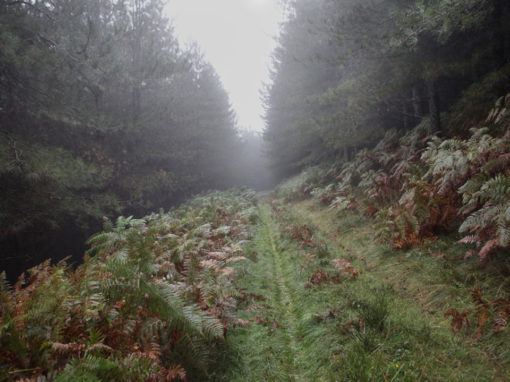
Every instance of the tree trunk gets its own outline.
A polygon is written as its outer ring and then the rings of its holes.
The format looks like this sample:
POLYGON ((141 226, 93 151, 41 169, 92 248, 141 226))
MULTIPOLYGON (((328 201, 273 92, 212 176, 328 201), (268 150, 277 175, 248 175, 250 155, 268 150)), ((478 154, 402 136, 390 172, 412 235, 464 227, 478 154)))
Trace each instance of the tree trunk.
POLYGON ((506 48, 506 35, 507 27, 505 21, 505 7, 507 0, 494 0, 494 23, 496 26, 495 40, 496 40, 495 48, 496 64, 497 67, 501 67, 507 63, 506 48))
POLYGON ((408 106, 406 102, 404 101, 403 105, 402 103, 403 122, 403 126, 404 130, 408 130, 409 128, 409 121, 408 106))
POLYGON ((432 134, 438 133, 441 129, 441 125, 439 104, 439 100, 436 83, 436 79, 430 79, 427 81, 428 99, 429 104, 430 124, 430 129, 432 134))
POLYGON ((352 147, 350 153, 350 161, 352 161, 355 157, 357 152, 357 148, 356 147, 352 147))
POLYGON ((132 120, 135 124, 138 120, 140 112, 141 97, 141 93, 140 86, 136 84, 133 86, 132 93, 132 120))
POLYGON ((141 14, 142 12, 140 0, 135 0, 133 4, 133 43, 132 60, 133 70, 132 74, 134 83, 132 89, 132 106, 131 104, 132 119, 133 123, 137 123, 141 110, 141 84, 143 80, 142 77, 142 27, 141 14))
POLYGON ((24 241, 22 236, 19 232, 15 234, 15 237, 17 249, 17 254, 21 256, 22 256, 24 249, 25 246, 24 245, 25 241, 24 241))
POLYGON ((414 86, 412 90, 412 100, 414 115, 417 121, 421 120, 423 113, 421 104, 421 100, 418 87, 414 86))

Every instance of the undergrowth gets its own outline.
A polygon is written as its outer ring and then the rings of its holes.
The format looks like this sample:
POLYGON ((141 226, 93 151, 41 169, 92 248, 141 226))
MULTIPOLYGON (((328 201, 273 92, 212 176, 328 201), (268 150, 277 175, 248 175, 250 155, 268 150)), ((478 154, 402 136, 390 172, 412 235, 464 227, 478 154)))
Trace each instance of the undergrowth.
POLYGON ((510 243, 510 94, 499 99, 482 126, 472 128, 470 137, 445 139, 430 133, 429 122, 425 119, 413 130, 406 132, 388 131, 383 140, 373 149, 360 151, 352 161, 326 169, 314 168, 280 186, 274 193, 285 201, 294 201, 314 197, 339 212, 355 211, 375 219, 377 235, 381 242, 392 242, 394 249, 406 249, 423 245, 439 236, 457 231, 461 234, 459 242, 466 246, 465 257, 477 256, 481 265, 486 265, 489 259, 508 252, 510 243))
MULTIPOLYGON (((377 243, 373 240, 374 222, 353 212, 338 217, 335 211, 322 208, 314 201, 305 201, 281 211, 297 224, 314 225, 316 234, 325 237, 331 249, 337 248, 337 253, 350 261, 355 268, 361 271, 359 276, 337 285, 331 282, 312 287, 323 290, 331 288, 337 292, 328 298, 329 308, 318 316, 308 313, 309 320, 302 323, 303 337, 311 348, 307 352, 312 362, 323 366, 324 377, 316 378, 310 372, 309 380, 399 380, 454 380, 458 381, 507 380, 510 376, 509 333, 500 312, 508 308, 508 296, 509 264, 502 259, 490 263, 482 270, 474 259, 464 260, 463 250, 447 237, 430 242, 428 247, 413 248, 395 253, 391 246, 377 243), (465 315, 463 322, 456 321, 447 313, 451 309, 465 315)), ((309 300, 305 306, 314 306, 309 300)))
MULTIPOLYGON (((438 310, 432 314, 396 283, 391 269, 383 269, 383 264, 392 258, 384 257, 388 249, 373 243, 375 253, 369 256, 360 256, 362 243, 352 244, 360 239, 371 240, 365 236, 366 223, 347 218, 351 225, 343 234, 335 233, 335 215, 329 210, 332 220, 322 221, 325 216, 315 207, 303 212, 301 204, 275 203, 271 212, 268 206, 261 206, 262 219, 252 246, 257 252, 256 261, 249 263, 243 278, 239 280, 245 289, 251 291, 243 305, 243 318, 251 323, 251 327, 235 328, 231 339, 239 353, 239 366, 231 371, 228 381, 338 381, 406 381, 429 380, 459 381, 472 380, 504 380, 509 377, 507 369, 498 363, 507 361, 503 346, 490 356, 485 351, 485 342, 452 330, 448 319, 444 318, 437 303, 429 308, 438 310), (374 258, 382 263, 375 266, 374 258), (498 357, 499 361, 495 361, 490 357, 498 357)), ((402 260, 402 270, 410 265, 402 260)), ((338 224, 343 227, 341 219, 338 224)))
POLYGON ((246 259, 243 255, 245 245, 252 237, 251 226, 257 220, 254 193, 238 191, 201 196, 168 213, 153 214, 142 219, 119 217, 115 223, 106 221, 104 231, 93 236, 89 241, 91 249, 75 272, 64 262, 52 266, 48 261, 22 274, 14 286, 9 286, 3 273, 0 284, 0 380, 111 381, 160 381, 213 379, 216 372, 220 373, 229 351, 225 336, 233 327, 247 324, 237 316, 237 303, 245 297, 235 284, 236 274, 242 272, 246 259))

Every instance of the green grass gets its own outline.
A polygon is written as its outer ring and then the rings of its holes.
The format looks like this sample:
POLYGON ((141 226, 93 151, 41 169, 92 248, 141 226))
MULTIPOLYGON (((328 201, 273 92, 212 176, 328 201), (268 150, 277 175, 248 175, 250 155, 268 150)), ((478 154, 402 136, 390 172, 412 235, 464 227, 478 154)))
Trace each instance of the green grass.
POLYGON ((504 270, 479 269, 474 262, 460 260, 462 249, 449 240, 438 240, 425 248, 396 253, 386 246, 374 242, 372 223, 359 215, 349 214, 339 217, 310 200, 286 206, 281 214, 271 213, 269 205, 260 205, 261 218, 251 252, 252 261, 240 281, 240 286, 253 295, 244 305, 244 318, 251 321, 250 327, 229 331, 229 342, 236 354, 237 364, 229 370, 225 380, 235 381, 509 381, 508 329, 494 335, 489 331, 478 341, 473 340, 473 332, 453 333, 444 312, 450 307, 462 308, 471 305, 470 290, 479 285, 489 296, 503 296, 508 289, 504 270), (331 259, 346 259, 363 272, 357 279, 338 282, 326 281, 320 285, 310 284, 311 276, 318 270, 336 275, 331 259), (308 224, 318 246, 299 248, 299 241, 292 240, 285 230, 286 226, 308 224), (445 258, 436 258, 430 254, 445 253, 445 258))
POLYGON ((285 258, 286 253, 279 248, 276 235, 277 227, 270 217, 267 206, 262 206, 260 211, 262 220, 258 227, 257 235, 254 241, 254 250, 257 254, 254 262, 249 266, 246 274, 242 277, 241 286, 246 289, 254 296, 245 303, 245 318, 252 320, 250 328, 237 328, 229 334, 231 341, 235 343, 241 360, 229 381, 289 381, 300 380, 296 367, 295 360, 300 350, 295 339, 295 327, 296 319, 293 305, 295 301, 291 290, 293 279, 292 262, 285 258))
MULTIPOLYGON (((463 259, 465 249, 446 237, 430 243, 428 247, 396 252, 389 247, 375 242, 373 238, 374 227, 370 221, 356 214, 336 215, 334 211, 322 208, 315 201, 306 201, 289 207, 288 218, 300 224, 306 222, 325 237, 330 248, 336 250, 336 254, 351 259, 356 266, 364 270, 363 276, 349 285, 340 301, 371 301, 384 289, 386 303, 372 301, 373 309, 383 311, 382 306, 387 304, 387 325, 382 332, 372 337, 383 340, 374 355, 382 351, 388 361, 392 349, 396 351, 394 360, 398 361, 397 353, 407 355, 399 365, 400 372, 395 380, 406 380, 407 376, 412 379, 427 380, 506 380, 510 379, 509 329, 493 334, 488 328, 480 340, 474 341, 474 329, 467 332, 452 333, 449 320, 443 315, 451 307, 461 309, 474 308, 469 292, 478 286, 489 300, 500 297, 508 297, 508 265, 504 262, 495 262, 484 269, 480 268, 474 259, 467 261, 463 259), (398 343, 406 343, 406 352, 398 343)), ((382 374, 384 370, 380 364, 376 368, 382 381, 389 377, 382 374)), ((359 315, 367 317, 362 304, 359 315)), ((368 380, 377 380, 372 375, 368 380)))

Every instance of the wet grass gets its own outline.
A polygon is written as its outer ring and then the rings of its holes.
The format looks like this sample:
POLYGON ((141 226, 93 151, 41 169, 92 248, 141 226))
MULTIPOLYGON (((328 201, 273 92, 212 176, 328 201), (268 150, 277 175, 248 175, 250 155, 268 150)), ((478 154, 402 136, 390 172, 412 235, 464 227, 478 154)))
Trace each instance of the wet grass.
POLYGON ((423 248, 399 252, 374 241, 372 223, 361 216, 352 214, 339 216, 310 200, 286 206, 280 213, 271 212, 269 205, 261 205, 258 232, 251 249, 252 261, 240 281, 240 287, 251 294, 244 304, 244 318, 252 322, 249 327, 230 330, 228 337, 237 361, 227 374, 224 380, 237 381, 509 381, 508 328, 499 333, 486 332, 480 340, 474 340, 474 329, 452 333, 449 319, 444 317, 445 311, 452 307, 463 309, 472 305, 470 291, 477 285, 490 297, 504 297, 509 288, 504 269, 479 269, 475 262, 460 260, 464 250, 448 239, 438 240, 423 248), (331 259, 347 259, 363 274, 354 279, 340 276, 331 259), (314 245, 308 246, 290 236, 289 227, 306 225, 312 234, 314 245), (311 282, 318 271, 331 276, 321 282, 311 282))
MULTIPOLYGON (((399 361, 399 373, 395 380, 405 380, 409 377, 421 380, 510 380, 509 329, 496 333, 487 328, 481 339, 475 341, 476 320, 471 320, 472 327, 453 334, 449 318, 445 318, 444 313, 450 308, 475 310, 470 294, 473 289, 478 288, 483 291, 487 300, 509 297, 508 278, 509 274, 508 263, 503 260, 494 262, 484 269, 480 268, 475 259, 464 260, 465 247, 457 244, 453 238, 440 238, 421 247, 404 251, 395 251, 387 245, 375 242, 373 222, 357 214, 337 214, 309 200, 294 205, 288 209, 289 218, 298 222, 306 222, 323 235, 331 248, 337 248, 337 254, 349 258, 364 271, 363 275, 346 289, 342 300, 353 301, 369 301, 384 290, 386 295, 387 325, 382 332, 372 336, 383 340, 379 349, 395 349, 394 362, 399 361), (405 347, 397 345, 405 342, 405 347)), ((368 316, 362 309, 358 312, 361 317, 368 316)), ((381 381, 388 377, 380 374, 381 381)), ((388 360, 391 352, 385 351, 388 360)), ((382 373, 383 369, 379 367, 378 372, 382 373)))

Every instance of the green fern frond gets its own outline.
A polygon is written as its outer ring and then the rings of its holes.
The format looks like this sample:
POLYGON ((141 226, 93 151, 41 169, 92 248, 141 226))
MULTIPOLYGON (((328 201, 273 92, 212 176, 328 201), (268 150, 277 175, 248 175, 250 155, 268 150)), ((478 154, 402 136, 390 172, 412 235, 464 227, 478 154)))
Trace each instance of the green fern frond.
POLYGON ((7 272, 4 271, 0 272, 0 293, 10 292, 12 289, 11 285, 10 284, 7 279, 6 273, 7 272))

